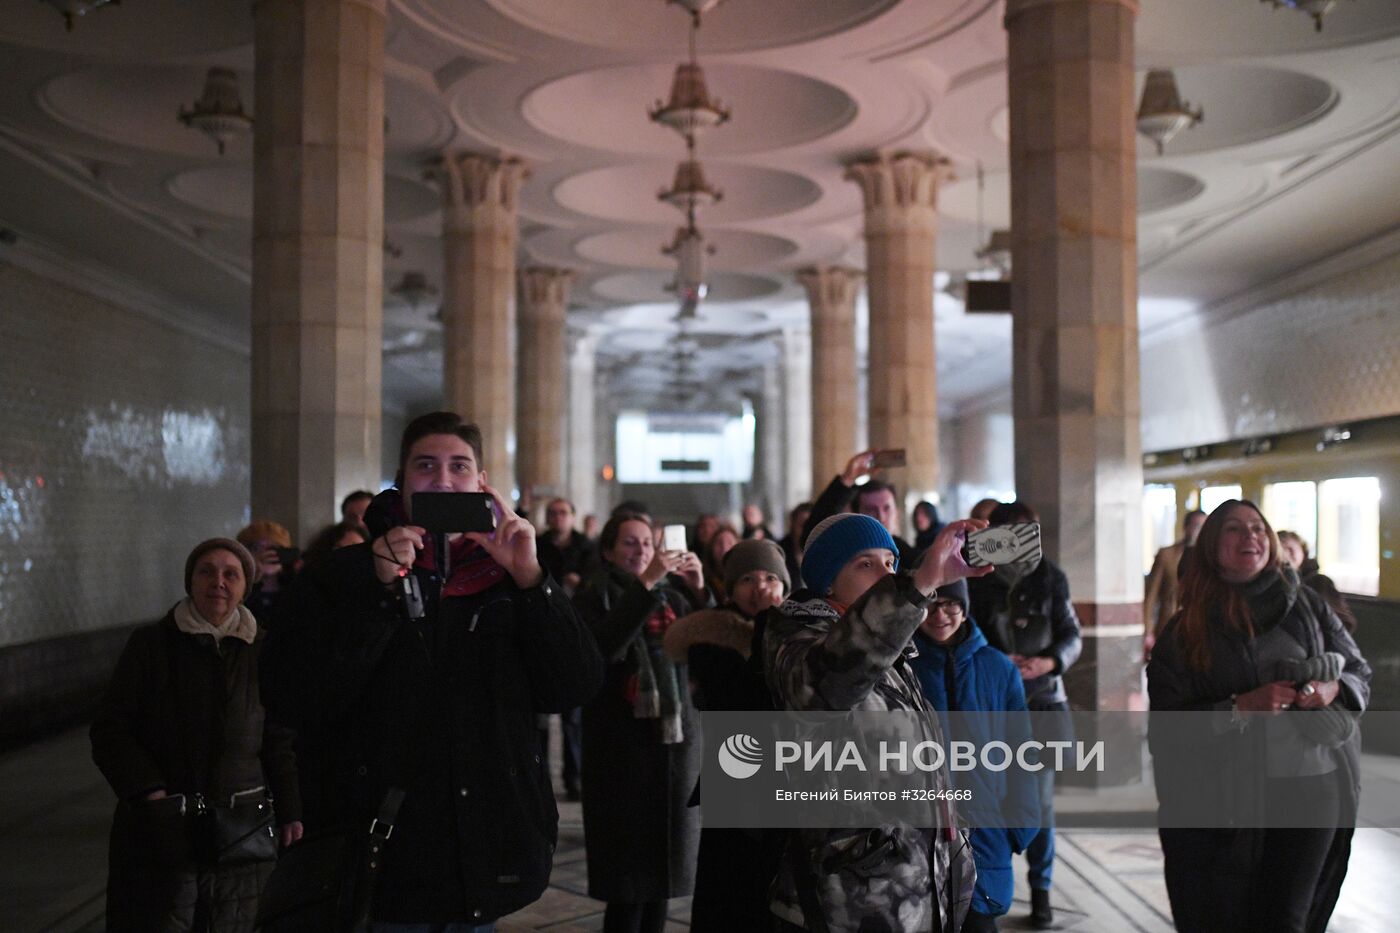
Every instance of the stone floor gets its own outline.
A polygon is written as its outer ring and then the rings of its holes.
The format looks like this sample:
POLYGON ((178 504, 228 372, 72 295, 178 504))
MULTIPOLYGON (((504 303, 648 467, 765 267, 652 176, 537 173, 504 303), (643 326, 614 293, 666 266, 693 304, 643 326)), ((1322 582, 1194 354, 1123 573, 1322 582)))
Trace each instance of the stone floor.
MULTIPOLYGON (((5 866, 0 872, 0 928, 8 933, 98 931, 102 929, 107 828, 112 806, 112 795, 89 759, 86 730, 76 730, 0 756, 0 848, 5 866)), ((1161 855, 1154 832, 1140 830, 1078 830, 1059 833, 1055 893, 1058 929, 1098 933, 1155 933, 1172 929, 1162 878, 1161 855)), ((499 930, 589 931, 602 929, 602 904, 587 897, 580 805, 561 802, 561 837, 550 888, 535 905, 498 923, 499 930)), ((1358 834, 1342 899, 1330 929, 1338 933, 1394 931, 1395 878, 1400 875, 1400 831, 1363 829, 1358 834)), ((1015 908, 1000 924, 1003 930, 1027 929, 1028 896, 1021 878, 1015 908)), ((689 900, 672 901, 668 931, 687 929, 689 900)), ((1089 801, 1070 792, 1063 801, 1063 810, 1087 810, 1089 801)), ((1400 775, 1394 761, 1368 761, 1365 768, 1400 775)))

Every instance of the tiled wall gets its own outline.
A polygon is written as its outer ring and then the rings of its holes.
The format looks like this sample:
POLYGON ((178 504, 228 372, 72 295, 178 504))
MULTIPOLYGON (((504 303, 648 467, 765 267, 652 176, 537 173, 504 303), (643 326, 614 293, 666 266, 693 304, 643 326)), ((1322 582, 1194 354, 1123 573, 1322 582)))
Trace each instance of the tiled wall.
MULTIPOLYGON (((1141 366, 1143 451, 1159 451, 1400 414, 1400 255, 1394 255, 1218 321, 1207 319, 1176 325, 1165 335, 1144 334, 1141 366)), ((947 419, 945 447, 957 453, 945 459, 945 488, 958 505, 977 488, 1013 487, 1011 441, 994 428, 994 420, 1010 409, 978 413, 947 419)))
POLYGON ((0 261, 0 648, 157 618, 182 594, 183 561, 192 545, 205 537, 233 534, 244 521, 248 492, 249 361, 245 355, 0 261))
POLYGON ((1143 450, 1158 451, 1400 413, 1400 255, 1394 255, 1219 322, 1206 323, 1159 341, 1144 336, 1142 366, 1143 450))

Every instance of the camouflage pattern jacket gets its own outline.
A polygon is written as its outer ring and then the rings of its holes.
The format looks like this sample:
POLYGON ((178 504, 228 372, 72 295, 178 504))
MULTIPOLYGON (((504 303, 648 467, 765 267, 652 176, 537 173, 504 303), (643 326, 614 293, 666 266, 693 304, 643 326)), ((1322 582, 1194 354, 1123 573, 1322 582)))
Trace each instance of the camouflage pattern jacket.
MULTIPOLYGON (((792 832, 774 888, 772 912, 815 933, 957 933, 970 906, 976 871, 964 832, 924 829, 893 821, 870 829, 805 829, 792 832), (822 917, 809 918, 801 906, 804 902, 820 910, 822 917)), ((906 575, 891 575, 873 586, 842 615, 811 591, 800 591, 768 615, 764 643, 765 675, 778 708, 801 711, 919 711, 928 713, 932 741, 942 742, 941 729, 907 660, 917 653, 910 641, 930 605, 906 575)), ((947 770, 936 775, 938 788, 948 787, 947 770)))

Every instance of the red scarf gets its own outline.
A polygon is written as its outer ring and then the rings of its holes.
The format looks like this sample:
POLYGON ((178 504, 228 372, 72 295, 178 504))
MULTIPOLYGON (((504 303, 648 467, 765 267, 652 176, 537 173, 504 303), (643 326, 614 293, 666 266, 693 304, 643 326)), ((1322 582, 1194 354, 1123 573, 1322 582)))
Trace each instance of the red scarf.
MULTIPOLYGON (((470 596, 489 589, 505 578, 506 572, 485 550, 463 536, 449 544, 451 559, 450 577, 441 590, 441 597, 470 596)), ((435 571, 438 565, 435 554, 435 535, 426 535, 424 547, 415 560, 416 566, 435 571)))

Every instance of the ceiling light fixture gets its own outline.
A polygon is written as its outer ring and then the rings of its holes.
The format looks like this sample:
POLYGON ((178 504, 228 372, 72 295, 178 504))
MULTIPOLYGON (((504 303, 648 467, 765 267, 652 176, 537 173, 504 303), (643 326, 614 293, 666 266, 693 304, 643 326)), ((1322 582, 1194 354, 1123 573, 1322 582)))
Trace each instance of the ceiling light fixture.
POLYGON ((721 125, 729 119, 729 109, 709 96, 703 70, 698 62, 697 41, 701 14, 717 6, 720 0, 668 0, 679 4, 690 13, 689 60, 676 68, 669 103, 658 102, 647 113, 652 122, 677 131, 684 140, 687 156, 678 165, 670 188, 661 189, 656 196, 684 213, 686 219, 669 244, 662 247, 662 252, 677 262, 676 275, 667 288, 677 294, 680 304, 676 320, 683 325, 697 316, 700 302, 708 292, 705 271, 705 258, 715 252, 713 245, 707 245, 696 220, 697 209, 710 206, 722 200, 723 192, 708 182, 696 154, 696 137, 699 131, 721 125))
POLYGON ((422 272, 414 271, 405 271, 397 283, 389 289, 390 294, 408 303, 413 310, 417 311, 423 301, 437 295, 438 291, 426 278, 422 272))
POLYGON ((209 69, 202 95, 189 110, 181 109, 177 115, 180 122, 203 133, 215 141, 220 157, 224 154, 227 142, 233 137, 250 133, 253 126, 253 119, 244 112, 239 91, 237 74, 231 70, 217 67, 209 69))
POLYGON ((58 10, 64 19, 66 30, 71 32, 74 27, 75 19, 103 6, 110 4, 115 5, 120 0, 43 0, 48 4, 58 10))
POLYGON ((652 121, 670 128, 684 136, 725 123, 730 118, 730 110, 719 101, 710 97, 702 68, 694 60, 694 51, 692 46, 692 61, 678 65, 675 72, 669 101, 664 103, 658 100, 648 115, 652 121))
POLYGON ((1190 104, 1181 98, 1173 72, 1168 69, 1153 69, 1148 72, 1136 119, 1137 131, 1155 142, 1159 156, 1164 154, 1164 145, 1183 130, 1200 123, 1204 117, 1201 107, 1192 108, 1190 104))
POLYGON ((680 6, 690 13, 696 25, 698 26, 701 15, 717 7, 724 0, 667 0, 680 6))
POLYGON ((1323 18, 1335 5, 1336 0, 1262 0, 1276 8, 1283 7, 1303 13, 1309 16, 1313 19, 1316 31, 1320 32, 1323 27, 1323 18))
POLYGON ((1006 281, 1010 280, 1012 251, 1011 233, 1010 229, 997 229, 992 232, 990 237, 982 247, 975 252, 976 257, 999 273, 1001 280, 1006 281))
POLYGON ((705 245, 703 234, 693 225, 678 228, 671 244, 662 247, 662 252, 676 260, 677 270, 674 280, 666 288, 676 293, 681 303, 678 317, 682 319, 695 317, 698 310, 699 302, 708 294, 708 287, 705 281, 705 256, 715 254, 714 245, 705 245))
POLYGON ((703 167, 697 160, 690 158, 678 164, 671 188, 658 191, 658 199, 666 202, 684 212, 689 213, 701 207, 710 206, 723 200, 723 192, 708 183, 704 175, 703 167))

